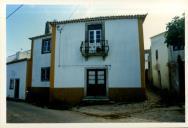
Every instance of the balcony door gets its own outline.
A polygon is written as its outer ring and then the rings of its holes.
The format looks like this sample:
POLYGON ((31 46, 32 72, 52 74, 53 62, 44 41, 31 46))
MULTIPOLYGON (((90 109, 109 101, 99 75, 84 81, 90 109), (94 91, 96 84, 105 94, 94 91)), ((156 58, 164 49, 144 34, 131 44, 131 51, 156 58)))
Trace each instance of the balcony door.
POLYGON ((106 69, 87 69, 87 96, 106 96, 106 69))
POLYGON ((89 46, 91 53, 95 53, 97 49, 97 48, 101 48, 101 42, 100 44, 101 38, 101 29, 98 29, 94 30, 89 30, 89 46))

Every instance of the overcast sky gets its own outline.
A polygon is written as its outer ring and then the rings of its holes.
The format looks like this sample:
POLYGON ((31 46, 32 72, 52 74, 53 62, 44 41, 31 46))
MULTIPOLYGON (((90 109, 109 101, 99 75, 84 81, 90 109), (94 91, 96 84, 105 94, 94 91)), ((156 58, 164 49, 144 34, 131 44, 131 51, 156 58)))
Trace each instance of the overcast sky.
MULTIPOLYGON (((185 13, 186 5, 186 0, 156 0, 158 2, 154 2, 155 0, 145 0, 145 2, 137 0, 124 0, 124 2, 118 0, 115 2, 106 0, 102 1, 92 0, 88 2, 82 0, 78 0, 81 2, 73 2, 63 3, 60 5, 38 5, 30 4, 28 5, 24 4, 21 8, 8 18, 6 22, 7 36, 7 56, 14 54, 22 49, 22 51, 30 49, 31 43, 28 38, 39 35, 44 34, 45 26, 45 22, 55 20, 53 19, 59 20, 63 20, 79 18, 100 16, 104 16, 134 14, 144 14, 148 13, 148 14, 143 25, 144 33, 144 37, 145 49, 148 49, 150 46, 150 37, 165 31, 166 29, 166 24, 171 21, 173 17, 177 16, 181 16, 184 11, 185 13)), ((8 4, 6 8, 6 16, 10 15, 16 8, 21 4, 13 5, 8 4)))

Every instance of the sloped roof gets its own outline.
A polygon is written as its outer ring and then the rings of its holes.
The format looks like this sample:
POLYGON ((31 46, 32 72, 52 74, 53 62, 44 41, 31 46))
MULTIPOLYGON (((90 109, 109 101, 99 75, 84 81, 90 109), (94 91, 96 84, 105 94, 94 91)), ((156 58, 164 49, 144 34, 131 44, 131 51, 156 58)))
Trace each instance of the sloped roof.
POLYGON ((95 21, 108 20, 123 19, 142 19, 144 21, 147 15, 148 14, 143 14, 145 15, 126 15, 112 16, 104 16, 96 17, 92 17, 77 19, 68 20, 60 21, 55 21, 49 22, 51 25, 56 24, 62 24, 73 23, 84 22, 95 21))
POLYGON ((24 58, 22 59, 16 60, 9 62, 7 62, 7 65, 16 63, 25 61, 30 60, 28 58, 24 58))
POLYGON ((49 33, 47 34, 40 35, 38 36, 30 37, 29 39, 31 40, 44 37, 51 36, 51 33, 49 33))
POLYGON ((151 37, 149 38, 151 39, 164 34, 167 32, 165 31, 163 32, 162 32, 151 37))
POLYGON ((29 60, 31 57, 31 50, 27 50, 27 51, 20 52, 22 51, 20 51, 13 55, 7 57, 7 64, 19 62, 25 60, 29 60))

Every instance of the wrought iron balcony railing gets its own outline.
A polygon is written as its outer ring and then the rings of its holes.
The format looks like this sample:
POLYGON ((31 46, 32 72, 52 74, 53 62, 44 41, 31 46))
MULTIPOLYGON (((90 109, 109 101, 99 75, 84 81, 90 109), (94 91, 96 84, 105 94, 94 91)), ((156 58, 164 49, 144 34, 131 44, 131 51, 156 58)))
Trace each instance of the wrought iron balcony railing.
POLYGON ((109 49, 108 41, 106 40, 101 40, 96 42, 94 41, 91 42, 87 41, 82 41, 80 48, 81 53, 84 57, 95 56, 102 56, 104 57, 108 55, 109 49))

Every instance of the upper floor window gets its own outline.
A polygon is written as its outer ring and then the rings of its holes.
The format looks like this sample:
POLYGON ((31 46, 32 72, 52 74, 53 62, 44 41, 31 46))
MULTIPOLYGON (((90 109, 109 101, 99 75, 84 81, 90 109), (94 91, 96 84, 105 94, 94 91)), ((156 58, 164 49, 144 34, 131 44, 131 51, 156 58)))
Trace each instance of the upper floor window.
POLYGON ((41 81, 49 81, 50 79, 50 67, 45 67, 41 68, 41 81))
POLYGON ((42 42, 42 54, 49 53, 50 53, 51 47, 51 38, 47 38, 49 39, 43 39, 42 42))
POLYGON ((106 55, 107 56, 109 49, 108 41, 106 40, 105 39, 105 22, 89 22, 85 24, 85 40, 81 42, 80 50, 83 56, 87 57, 86 58, 90 56, 103 56, 103 59, 106 55))
POLYGON ((93 25, 88 25, 88 37, 89 43, 100 43, 102 36, 102 24, 91 24, 93 25))

